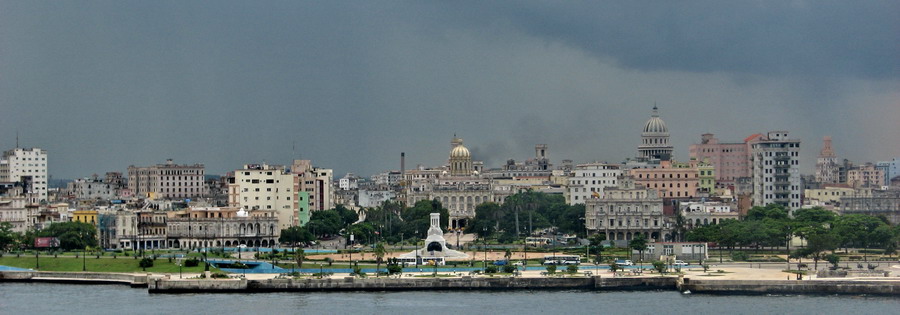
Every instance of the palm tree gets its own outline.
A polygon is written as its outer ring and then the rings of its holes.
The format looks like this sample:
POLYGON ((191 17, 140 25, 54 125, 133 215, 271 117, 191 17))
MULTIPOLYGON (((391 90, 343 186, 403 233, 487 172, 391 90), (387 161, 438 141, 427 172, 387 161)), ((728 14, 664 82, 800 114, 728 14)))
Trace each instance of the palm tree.
POLYGON ((505 258, 508 263, 510 259, 512 255, 512 254, 510 249, 506 249, 504 254, 504 258, 505 258))
POLYGON ((302 264, 305 259, 305 253, 303 249, 302 248, 298 248, 294 253, 294 257, 297 263, 298 267, 298 269, 302 269, 302 264))
POLYGON ((377 244, 374 250, 374 254, 376 258, 376 277, 378 276, 380 269, 380 264, 382 260, 385 255, 386 251, 382 243, 377 243, 377 244))
POLYGON ((646 238, 643 234, 639 234, 632 239, 629 245, 631 249, 636 250, 640 252, 639 262, 640 270, 643 270, 642 267, 643 251, 647 249, 647 242, 646 238))

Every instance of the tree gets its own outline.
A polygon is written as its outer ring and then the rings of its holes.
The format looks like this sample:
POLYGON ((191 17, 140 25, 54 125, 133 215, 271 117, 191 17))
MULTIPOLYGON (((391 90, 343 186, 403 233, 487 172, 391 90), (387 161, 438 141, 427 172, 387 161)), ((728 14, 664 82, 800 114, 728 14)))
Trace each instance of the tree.
POLYGON ((139 261, 139 266, 143 269, 141 270, 146 271, 146 268, 153 267, 154 263, 153 259, 148 257, 144 258, 139 261))
POLYGON ((89 247, 97 246, 96 229, 92 224, 79 222, 63 222, 61 223, 55 223, 42 230, 38 231, 37 236, 42 237, 57 237, 60 241, 60 247, 65 250, 75 250, 82 249, 89 247))
POLYGON ((549 265, 546 267, 547 273, 552 274, 554 274, 556 272, 557 268, 557 266, 555 265, 549 265))
POLYGON ((292 247, 297 245, 311 242, 315 240, 315 236, 305 227, 299 226, 294 226, 282 230, 279 238, 279 242, 283 244, 290 244, 292 247))
POLYGON ((381 242, 377 243, 374 249, 374 254, 376 258, 377 267, 376 268, 376 277, 377 277, 380 271, 380 265, 384 257, 386 252, 385 248, 381 242))
POLYGON ((20 234, 12 231, 12 224, 9 222, 0 222, 0 251, 6 250, 17 242, 21 236, 20 234))
MULTIPOLYGON (((880 227, 886 225, 882 220, 876 217, 860 214, 848 214, 838 217, 835 221, 833 230, 838 234, 842 236, 842 244, 845 248, 848 246, 861 246, 866 249, 873 245, 878 245, 885 241, 885 229, 880 227)), ((867 260, 867 251, 864 251, 865 260, 867 260)))
POLYGON ((643 251, 647 249, 647 240, 644 234, 639 234, 631 240, 629 244, 630 249, 637 250, 640 254, 639 265, 642 271, 643 251))
POLYGON ((589 236, 590 250, 595 253, 594 262, 596 266, 601 260, 601 254, 603 250, 603 246, 602 242, 606 240, 606 233, 597 233, 589 236))
POLYGON ((569 274, 573 274, 577 273, 578 269, 578 266, 573 264, 574 265, 568 265, 567 267, 567 271, 569 274))
POLYGON ((302 248, 298 248, 294 253, 294 258, 297 264, 298 268, 298 269, 302 269, 302 264, 306 257, 305 252, 302 248))
POLYGON ((806 251, 813 257, 814 263, 814 268, 817 270, 818 261, 822 258, 821 254, 826 251, 834 251, 840 244, 840 238, 832 231, 821 230, 816 232, 808 234, 806 237, 807 241, 806 251))
POLYGON ((504 257, 507 262, 509 261, 512 255, 512 254, 511 250, 507 248, 504 253, 504 257))

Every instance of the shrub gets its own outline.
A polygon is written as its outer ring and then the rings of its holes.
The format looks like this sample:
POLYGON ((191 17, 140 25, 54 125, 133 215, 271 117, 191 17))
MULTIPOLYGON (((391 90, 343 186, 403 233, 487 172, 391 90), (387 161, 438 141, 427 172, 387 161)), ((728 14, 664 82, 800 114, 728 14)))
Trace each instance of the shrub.
POLYGON ((505 273, 513 273, 516 271, 516 267, 511 265, 505 265, 502 267, 502 271, 505 273))
POLYGON ((199 260, 195 258, 191 258, 184 261, 184 266, 187 267, 194 267, 198 266, 200 262, 199 260))
POLYGON ((144 258, 139 261, 139 266, 144 270, 146 270, 146 268, 153 267, 154 263, 153 259, 149 258, 144 258))
POLYGON ((619 266, 621 265, 615 263, 611 263, 609 266, 611 271, 615 273, 617 271, 622 270, 622 266, 619 266))
POLYGON ((665 273, 667 268, 665 263, 661 261, 653 261, 652 263, 654 270, 656 270, 658 273, 663 274, 665 273))
POLYGON ((226 274, 222 272, 214 272, 216 273, 212 273, 210 277, 214 279, 225 279, 230 277, 226 274))
POLYGON ((390 275, 402 273, 402 266, 396 264, 392 264, 387 266, 387 270, 390 275))
POLYGON ((554 274, 556 272, 557 268, 557 266, 555 265, 550 265, 546 267, 547 272, 550 274, 554 274))
POLYGON ((499 272, 498 271, 498 267, 492 265, 485 268, 485 273, 491 274, 499 272))
POLYGON ((570 275, 571 274, 577 273, 578 269, 578 266, 576 265, 568 265, 567 267, 567 271, 570 275))
POLYGON ((749 255, 747 253, 743 252, 733 252, 731 256, 733 261, 746 261, 749 259, 749 255))
POLYGON ((826 261, 827 261, 832 264, 834 268, 837 268, 840 261, 840 257, 838 255, 834 254, 829 254, 824 257, 826 261))

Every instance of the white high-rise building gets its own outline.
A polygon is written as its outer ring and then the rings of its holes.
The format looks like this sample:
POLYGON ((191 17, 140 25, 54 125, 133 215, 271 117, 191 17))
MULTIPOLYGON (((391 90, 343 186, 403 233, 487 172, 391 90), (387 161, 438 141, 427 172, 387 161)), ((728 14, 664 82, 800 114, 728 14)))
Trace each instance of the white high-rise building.
POLYGON ((788 139, 788 131, 773 131, 764 136, 750 142, 751 150, 752 180, 753 190, 752 205, 757 206, 763 206, 774 203, 782 205, 792 211, 802 206, 801 192, 803 188, 799 171, 799 161, 800 139, 788 139))
POLYGON ((617 187, 617 178, 622 175, 622 171, 618 165, 602 163, 590 163, 586 164, 580 164, 576 166, 568 180, 568 187, 565 195, 568 205, 583 204, 590 199, 598 199, 603 197, 604 193, 604 188, 611 187, 617 187))
POLYGON ((4 152, 2 160, 0 160, 0 182, 22 182, 26 184, 26 189, 25 193, 29 195, 29 202, 46 202, 48 194, 47 189, 48 174, 47 167, 47 151, 39 148, 33 148, 27 149, 18 147, 4 152))

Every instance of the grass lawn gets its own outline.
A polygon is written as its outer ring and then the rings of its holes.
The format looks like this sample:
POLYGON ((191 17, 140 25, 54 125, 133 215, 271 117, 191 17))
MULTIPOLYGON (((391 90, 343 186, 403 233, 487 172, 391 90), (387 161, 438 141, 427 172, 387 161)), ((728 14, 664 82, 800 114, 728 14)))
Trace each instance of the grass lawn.
MULTIPOLYGON (((124 257, 115 259, 107 258, 102 258, 98 259, 89 257, 83 261, 82 258, 77 258, 67 257, 63 258, 43 257, 40 257, 40 270, 45 271, 82 271, 83 262, 86 266, 87 271, 100 272, 140 272, 143 270, 138 265, 140 260, 129 257, 124 257)), ((23 256, 19 258, 13 257, 5 256, 0 258, 0 265, 4 265, 21 268, 35 268, 35 257, 31 256, 23 256)), ((169 263, 167 259, 160 258, 154 261, 154 266, 146 269, 147 272, 165 273, 179 273, 179 267, 175 262, 169 263)), ((189 273, 204 272, 204 267, 201 263, 198 267, 184 267, 182 272, 189 273)), ((210 271, 218 271, 218 269, 211 267, 210 271)))

